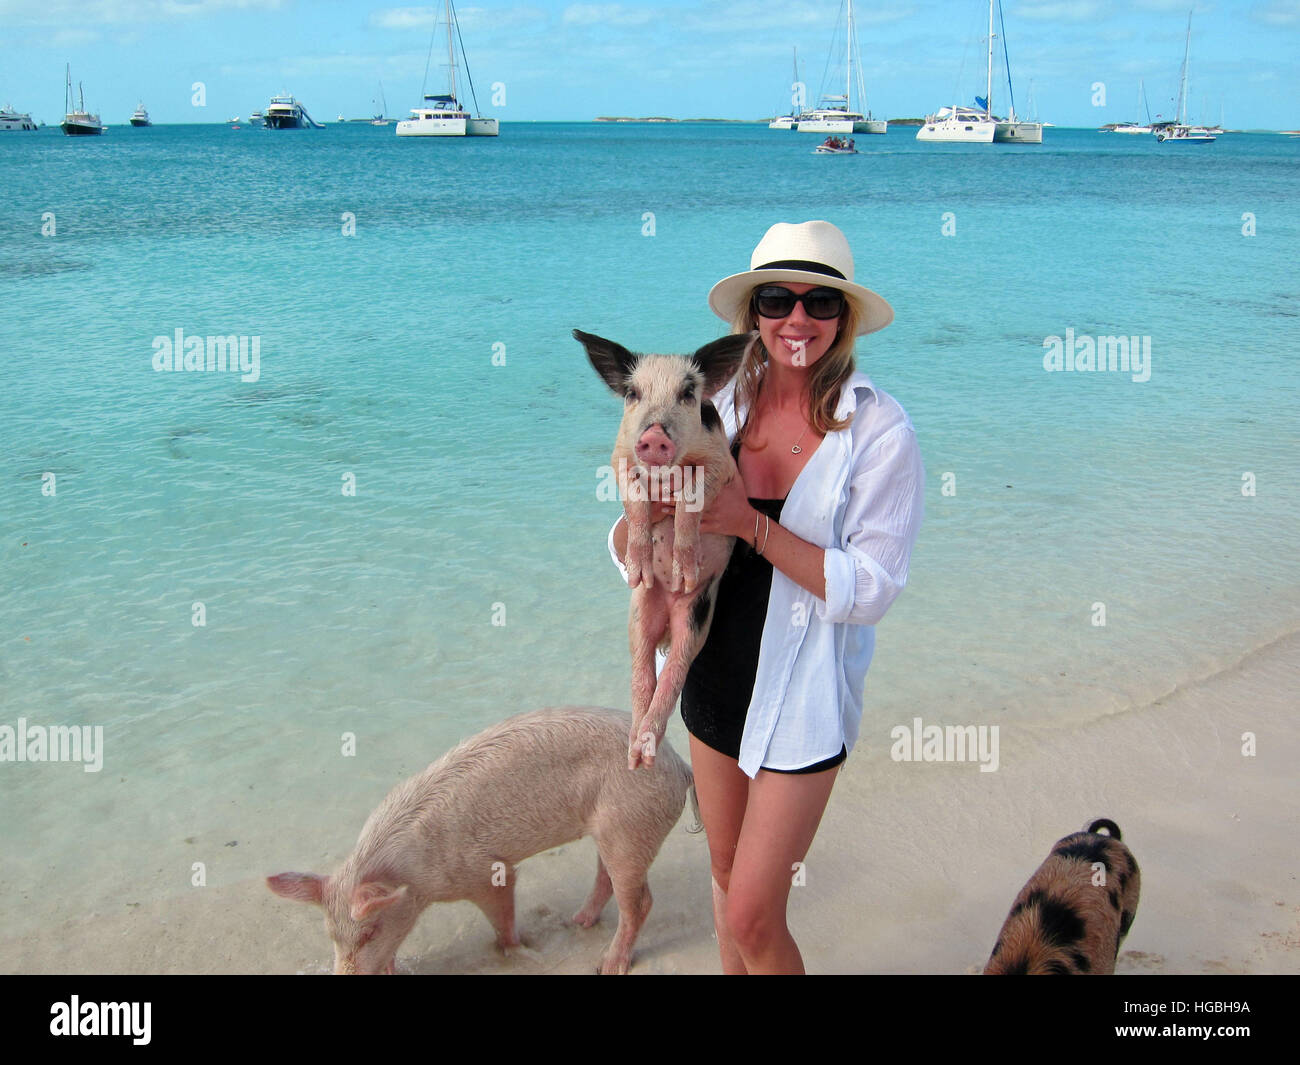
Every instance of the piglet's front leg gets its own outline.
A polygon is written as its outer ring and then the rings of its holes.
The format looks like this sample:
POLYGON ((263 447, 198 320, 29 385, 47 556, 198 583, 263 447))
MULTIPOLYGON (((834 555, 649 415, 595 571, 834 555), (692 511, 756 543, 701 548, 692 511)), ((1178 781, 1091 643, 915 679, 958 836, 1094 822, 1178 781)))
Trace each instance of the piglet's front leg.
POLYGON ((654 579, 651 504, 645 483, 646 471, 639 467, 633 467, 629 472, 627 482, 624 486, 624 507, 629 529, 627 543, 625 563, 630 587, 635 588, 643 584, 647 588, 653 587, 654 579))
POLYGON ((702 509, 690 507, 680 502, 675 509, 672 584, 672 591, 689 593, 694 591, 699 581, 699 556, 702 509))

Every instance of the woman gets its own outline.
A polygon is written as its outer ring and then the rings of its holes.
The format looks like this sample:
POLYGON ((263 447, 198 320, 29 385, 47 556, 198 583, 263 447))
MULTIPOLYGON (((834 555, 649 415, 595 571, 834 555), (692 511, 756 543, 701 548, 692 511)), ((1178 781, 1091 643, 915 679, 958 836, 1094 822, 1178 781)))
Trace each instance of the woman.
MULTIPOLYGON (((854 341, 891 323, 893 310, 879 295, 854 282, 853 258, 844 234, 826 221, 773 225, 753 252, 750 270, 721 280, 709 293, 709 306, 738 332, 759 332, 735 379, 713 398, 736 454, 739 472, 703 516, 701 529, 739 539, 719 589, 710 636, 688 675, 681 702, 713 873, 714 916, 724 973, 801 973, 804 963, 785 921, 793 867, 807 854, 839 768, 857 738, 865 677, 874 645, 874 626, 902 589, 922 512, 924 472, 913 429, 902 407, 854 368, 854 341)), ((616 563, 626 552, 626 524, 620 520, 610 534, 616 563)))

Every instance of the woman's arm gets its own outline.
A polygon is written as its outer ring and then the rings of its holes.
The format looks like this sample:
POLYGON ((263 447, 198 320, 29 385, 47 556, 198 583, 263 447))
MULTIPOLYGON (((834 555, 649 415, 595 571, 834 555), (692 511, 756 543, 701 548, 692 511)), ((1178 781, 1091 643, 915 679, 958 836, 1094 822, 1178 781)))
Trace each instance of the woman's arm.
POLYGON ((778 570, 820 599, 825 599, 824 549, 802 539, 756 510, 749 503, 740 472, 722 489, 702 518, 700 532, 733 535, 762 550, 762 555, 778 570))

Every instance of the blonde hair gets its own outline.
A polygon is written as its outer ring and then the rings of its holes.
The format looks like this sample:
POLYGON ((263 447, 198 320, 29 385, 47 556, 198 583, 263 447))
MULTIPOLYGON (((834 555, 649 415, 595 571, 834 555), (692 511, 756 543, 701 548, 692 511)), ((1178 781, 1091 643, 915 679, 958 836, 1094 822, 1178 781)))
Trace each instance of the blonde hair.
MULTIPOLYGON (((835 414, 843 384, 855 370, 854 347, 863 310, 847 293, 837 334, 827 352, 811 366, 807 380, 808 415, 811 426, 820 436, 842 429, 851 423, 851 418, 836 419, 835 414)), ((737 438, 743 441, 764 381, 766 363, 771 356, 758 336, 746 351, 736 377, 736 407, 743 403, 747 408, 744 423, 738 426, 737 438)), ((758 319, 751 296, 741 306, 732 322, 732 333, 748 333, 758 329, 758 319)))

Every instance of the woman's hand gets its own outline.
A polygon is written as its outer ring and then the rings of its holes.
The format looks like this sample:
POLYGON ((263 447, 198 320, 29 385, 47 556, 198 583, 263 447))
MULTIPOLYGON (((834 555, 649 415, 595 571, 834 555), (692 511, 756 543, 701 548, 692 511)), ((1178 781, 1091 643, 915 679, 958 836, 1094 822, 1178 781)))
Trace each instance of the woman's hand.
POLYGON ((700 528, 700 532, 736 536, 752 544, 757 511, 750 505, 742 476, 738 469, 731 481, 724 485, 711 505, 703 513, 700 528))

